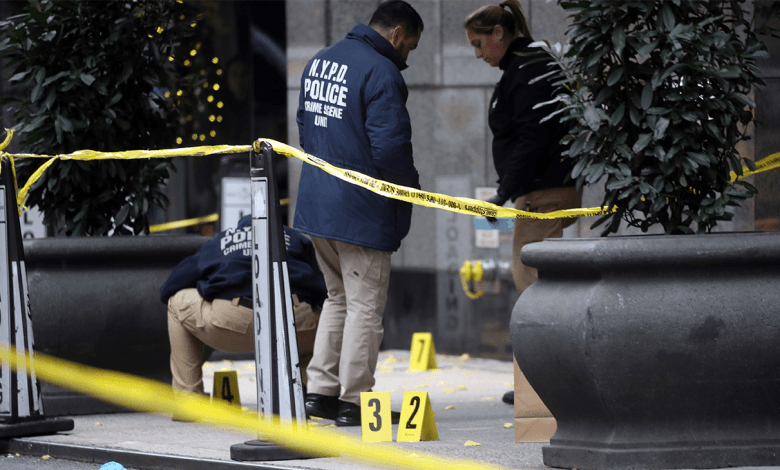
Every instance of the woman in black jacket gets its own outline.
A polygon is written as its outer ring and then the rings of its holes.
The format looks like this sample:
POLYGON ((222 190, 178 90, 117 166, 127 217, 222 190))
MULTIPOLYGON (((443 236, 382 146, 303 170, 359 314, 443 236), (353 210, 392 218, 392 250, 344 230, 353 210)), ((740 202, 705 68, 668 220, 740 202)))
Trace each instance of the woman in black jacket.
MULTIPOLYGON (((550 105, 534 109, 535 105, 552 100, 555 92, 550 80, 540 77, 551 72, 552 60, 531 62, 538 58, 542 48, 530 47, 533 41, 518 0, 504 0, 501 4, 484 6, 468 16, 464 22, 467 37, 477 56, 492 66, 504 71, 490 101, 488 119, 493 136, 492 151, 499 184, 496 194, 487 201, 501 206, 508 200, 512 200, 517 209, 542 213, 557 210, 581 207, 581 192, 574 189, 575 181, 569 177, 573 166, 571 160, 562 160, 561 153, 566 148, 559 143, 567 131, 557 118, 539 122, 554 110, 550 105)), ((520 294, 537 279, 536 269, 524 266, 520 260, 520 249, 527 244, 550 238, 562 237, 562 229, 572 224, 576 218, 550 220, 515 219, 514 223, 512 271, 516 288, 520 294)))
MULTIPOLYGON (((501 4, 484 6, 468 16, 464 22, 468 41, 475 50, 476 57, 502 70, 503 74, 495 89, 489 105, 488 123, 494 136, 492 146, 494 163, 499 179, 497 193, 487 201, 501 206, 511 199, 516 209, 541 213, 580 207, 582 191, 577 191, 570 176, 573 164, 561 158, 561 152, 565 149, 560 142, 567 130, 556 118, 539 122, 554 110, 547 105, 534 110, 534 105, 553 100, 555 89, 548 80, 540 77, 551 72, 551 60, 530 62, 539 57, 541 49, 530 46, 533 41, 518 0, 504 0, 501 4)), ((526 244, 540 241, 546 238, 560 238, 564 227, 571 225, 575 218, 554 220, 514 219, 512 272, 517 291, 521 293, 537 279, 537 269, 521 264, 520 251, 526 244)), ((510 404, 514 403, 514 391, 508 391, 502 400, 510 404)))

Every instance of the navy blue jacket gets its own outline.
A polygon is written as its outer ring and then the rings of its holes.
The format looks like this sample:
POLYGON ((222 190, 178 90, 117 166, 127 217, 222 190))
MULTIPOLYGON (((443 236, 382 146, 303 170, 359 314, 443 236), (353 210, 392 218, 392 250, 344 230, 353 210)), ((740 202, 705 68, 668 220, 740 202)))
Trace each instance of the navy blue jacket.
MULTIPOLYGON (((297 117, 301 148, 339 168, 354 170, 375 178, 419 189, 419 176, 413 162, 410 119, 406 107, 408 91, 400 71, 408 67, 400 55, 384 37, 366 25, 358 23, 344 39, 316 54, 303 71, 297 117)), ((299 230, 314 236, 341 241, 383 251, 396 251, 408 232, 411 220, 411 204, 380 196, 367 190, 336 178, 311 165, 304 165, 301 175, 295 213, 294 226, 299 230)))
POLYGON ((537 59, 539 55, 518 55, 538 53, 543 49, 527 47, 533 42, 530 38, 520 37, 513 40, 498 66, 504 72, 494 91, 490 104, 488 122, 494 137, 492 145, 494 163, 498 175, 499 193, 514 201, 518 196, 527 194, 533 191, 575 185, 576 181, 569 177, 573 167, 573 159, 562 159, 561 152, 567 148, 559 143, 568 129, 555 117, 543 123, 539 122, 556 109, 549 105, 534 109, 534 105, 554 99, 555 90, 550 77, 529 84, 535 78, 550 72, 552 59, 534 63, 528 63, 537 59))
MULTIPOLYGON (((252 297, 252 287, 251 238, 252 232, 251 219, 248 215, 241 218, 236 229, 231 228, 218 234, 204 244, 198 252, 179 263, 162 287, 160 293, 162 303, 167 303, 168 299, 181 289, 196 288, 201 296, 209 302, 216 298, 229 300, 241 296, 252 297)), ((308 302, 314 306, 320 306, 327 295, 323 277, 318 267, 313 246, 309 240, 299 234, 296 230, 284 226, 290 288, 293 294, 297 294, 300 300, 308 302)))

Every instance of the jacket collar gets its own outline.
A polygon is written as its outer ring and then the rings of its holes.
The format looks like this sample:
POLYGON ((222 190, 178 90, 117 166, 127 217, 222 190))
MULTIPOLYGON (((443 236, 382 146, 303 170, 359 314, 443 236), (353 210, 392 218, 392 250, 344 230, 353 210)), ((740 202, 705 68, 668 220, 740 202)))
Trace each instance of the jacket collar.
POLYGON ((402 71, 409 67, 406 63, 388 40, 379 34, 378 32, 366 25, 359 23, 347 34, 346 39, 355 39, 367 44, 380 54, 386 57, 390 60, 402 71))
POLYGON ((514 39, 509 45, 505 54, 499 62, 499 68, 504 71, 509 65, 513 57, 514 53, 521 50, 525 48, 534 41, 530 38, 521 36, 514 39))

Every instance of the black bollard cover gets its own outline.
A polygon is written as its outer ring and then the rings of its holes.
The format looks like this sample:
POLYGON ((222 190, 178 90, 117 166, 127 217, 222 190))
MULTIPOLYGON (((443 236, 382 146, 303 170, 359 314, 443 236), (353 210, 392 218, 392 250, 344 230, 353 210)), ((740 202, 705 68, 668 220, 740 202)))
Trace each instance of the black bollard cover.
MULTIPOLYGON (((33 356, 34 346, 32 318, 28 293, 20 224, 17 206, 15 183, 12 162, 7 158, 3 158, 1 172, 0 199, 2 206, 0 210, 0 342, 15 347, 21 363, 28 355, 33 356)), ((4 424, 0 424, 0 438, 5 438, 57 433, 55 432, 72 430, 74 426, 73 420, 61 418, 45 419, 40 385, 35 375, 34 367, 28 370, 21 364, 16 371, 11 370, 10 364, 3 362, 0 366, 0 419, 4 424)))

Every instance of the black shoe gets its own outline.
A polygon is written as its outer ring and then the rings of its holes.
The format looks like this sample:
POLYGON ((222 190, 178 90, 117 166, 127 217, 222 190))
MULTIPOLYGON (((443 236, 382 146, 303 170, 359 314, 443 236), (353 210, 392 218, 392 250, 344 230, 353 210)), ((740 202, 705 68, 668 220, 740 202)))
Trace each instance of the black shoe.
POLYGON ((337 396, 330 396, 312 393, 306 394, 305 403, 305 409, 308 416, 313 416, 331 420, 336 419, 339 414, 339 401, 337 396))
MULTIPOLYGON (((335 421, 335 425, 340 427, 353 426, 361 426, 361 411, 359 406, 348 402, 340 401, 340 407, 338 415, 335 421)), ((391 411, 391 420, 392 424, 398 424, 400 420, 400 412, 391 411)))
POLYGON ((514 390, 510 390, 503 395, 502 400, 504 403, 512 405, 514 404, 514 390))

